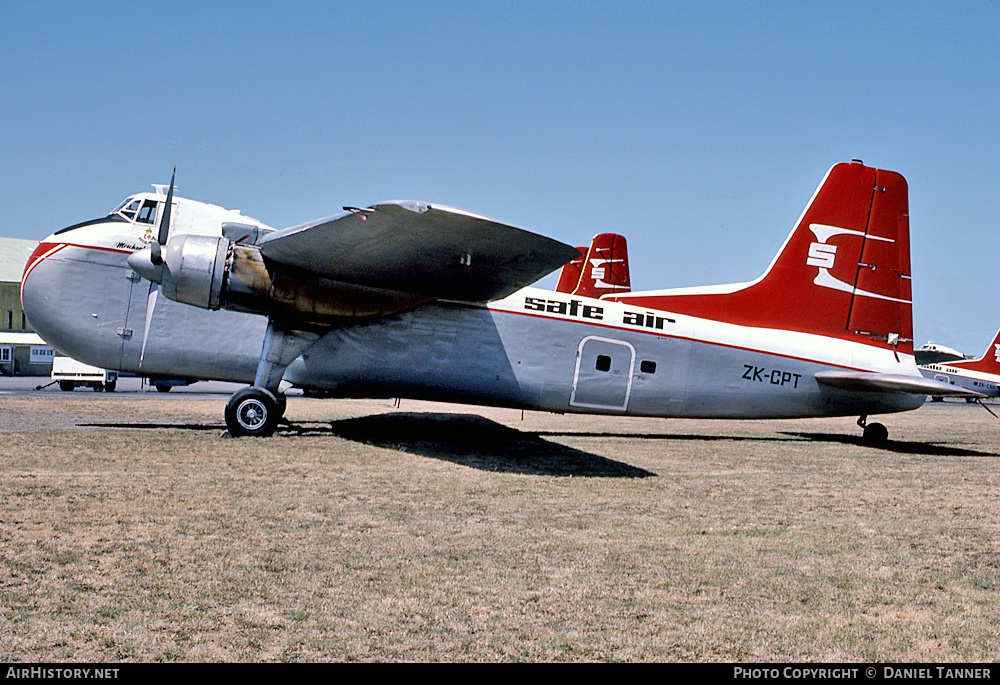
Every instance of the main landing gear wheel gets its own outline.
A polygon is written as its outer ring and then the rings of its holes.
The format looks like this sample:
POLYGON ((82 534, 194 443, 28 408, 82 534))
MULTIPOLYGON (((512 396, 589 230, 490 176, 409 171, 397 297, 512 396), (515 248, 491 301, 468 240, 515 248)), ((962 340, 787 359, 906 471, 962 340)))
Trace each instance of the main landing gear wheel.
POLYGON ((285 409, 285 396, 279 398, 264 388, 251 386, 236 392, 227 403, 225 417, 229 434, 235 437, 250 436, 269 436, 273 433, 285 409))
POLYGON ((884 445, 888 440, 888 430, 883 424, 877 423, 867 423, 867 416, 861 416, 857 424, 862 427, 863 431, 862 439, 865 443, 873 445, 884 445))

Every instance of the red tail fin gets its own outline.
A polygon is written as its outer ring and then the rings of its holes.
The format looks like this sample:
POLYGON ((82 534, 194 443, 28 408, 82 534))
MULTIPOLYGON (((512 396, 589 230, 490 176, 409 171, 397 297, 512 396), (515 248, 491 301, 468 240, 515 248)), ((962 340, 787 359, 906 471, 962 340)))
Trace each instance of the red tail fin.
POLYGON ((630 292, 630 286, 626 239, 619 234, 604 233, 595 236, 587 253, 586 259, 581 271, 579 282, 573 294, 589 297, 598 298, 604 295, 630 292))
POLYGON ((586 247, 577 247, 581 254, 569 262, 562 267, 557 285, 555 291, 563 293, 572 294, 577 287, 588 250, 586 247))
POLYGON ((765 274, 752 283, 654 292, 611 298, 668 311, 742 325, 808 332, 891 345, 912 354, 912 315, 909 254, 908 193, 905 178, 894 172, 872 168, 857 162, 836 164, 829 172, 765 274))
POLYGON ((998 331, 991 343, 983 354, 979 359, 964 361, 957 361, 942 363, 939 365, 944 366, 958 367, 962 369, 971 370, 987 373, 1000 375, 1000 331, 998 331))

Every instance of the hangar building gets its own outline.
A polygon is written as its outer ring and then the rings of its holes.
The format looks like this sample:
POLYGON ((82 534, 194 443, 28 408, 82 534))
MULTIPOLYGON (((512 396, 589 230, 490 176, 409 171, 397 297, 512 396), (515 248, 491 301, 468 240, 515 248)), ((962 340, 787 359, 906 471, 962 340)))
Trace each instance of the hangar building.
POLYGON ((20 282, 26 262, 37 245, 37 241, 9 238, 0 238, 0 375, 50 375, 55 352, 31 329, 22 309, 20 299, 20 282))

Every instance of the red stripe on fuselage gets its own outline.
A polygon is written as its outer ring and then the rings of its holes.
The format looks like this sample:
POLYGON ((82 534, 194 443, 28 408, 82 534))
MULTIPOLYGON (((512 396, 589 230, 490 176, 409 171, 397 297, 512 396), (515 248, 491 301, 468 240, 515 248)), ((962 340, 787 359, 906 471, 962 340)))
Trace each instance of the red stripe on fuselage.
POLYGON ((126 254, 131 254, 131 251, 115 248, 60 242, 40 242, 30 256, 27 262, 21 279, 20 296, 23 301, 23 289, 25 281, 32 270, 41 262, 59 252, 66 247, 75 247, 87 250, 93 250, 126 254))

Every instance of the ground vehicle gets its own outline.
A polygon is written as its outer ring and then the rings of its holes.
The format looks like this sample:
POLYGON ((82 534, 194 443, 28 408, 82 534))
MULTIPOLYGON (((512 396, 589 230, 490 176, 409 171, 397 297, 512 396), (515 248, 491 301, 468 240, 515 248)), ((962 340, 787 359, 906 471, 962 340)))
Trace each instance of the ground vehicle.
POLYGON ((60 389, 64 391, 71 391, 78 387, 89 387, 96 391, 102 391, 113 392, 116 387, 118 373, 85 364, 69 357, 54 357, 51 375, 52 381, 58 381, 60 389))

